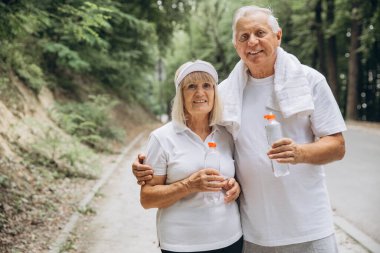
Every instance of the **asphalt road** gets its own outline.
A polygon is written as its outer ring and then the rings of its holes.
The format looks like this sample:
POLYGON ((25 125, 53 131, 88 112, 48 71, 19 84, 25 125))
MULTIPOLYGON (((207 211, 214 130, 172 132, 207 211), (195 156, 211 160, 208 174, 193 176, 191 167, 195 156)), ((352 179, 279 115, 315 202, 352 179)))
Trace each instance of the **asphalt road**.
MULTIPOLYGON (((105 252, 122 253, 160 253, 156 237, 155 218, 156 209, 144 210, 139 203, 139 188, 131 172, 130 167, 137 154, 145 149, 147 137, 142 139, 122 160, 120 164, 89 205, 89 214, 81 216, 67 243, 69 249, 61 252, 78 253, 101 253, 105 252)), ((379 185, 379 172, 376 168, 380 161, 380 132, 376 135, 367 131, 352 129, 345 134, 347 145, 347 151, 345 160, 328 165, 326 169, 328 182, 332 205, 336 210, 336 214, 345 218, 370 235, 379 236, 379 195, 376 191, 379 185)), ((367 253, 368 251, 337 226, 336 231, 338 245, 340 253, 367 253)))
POLYGON ((354 226, 379 243, 380 243, 380 128, 372 128, 349 125, 348 131, 344 133, 346 144, 346 155, 342 161, 332 163, 326 166, 327 183, 332 206, 338 216, 342 217, 354 226))

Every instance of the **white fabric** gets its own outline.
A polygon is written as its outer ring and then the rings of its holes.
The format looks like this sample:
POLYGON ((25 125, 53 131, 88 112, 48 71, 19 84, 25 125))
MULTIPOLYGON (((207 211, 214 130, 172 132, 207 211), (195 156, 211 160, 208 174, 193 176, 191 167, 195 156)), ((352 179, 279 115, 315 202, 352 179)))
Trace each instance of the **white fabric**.
POLYGON ((176 90, 179 86, 179 85, 184 78, 190 73, 198 71, 205 72, 211 75, 215 81, 215 83, 218 83, 218 76, 217 72, 213 66, 209 63, 201 60, 195 60, 197 61, 187 63, 182 66, 181 67, 178 74, 175 78, 175 82, 176 90))
POLYGON ((241 112, 243 91, 248 79, 247 68, 241 59, 236 65, 226 80, 225 80, 218 85, 218 91, 222 101, 224 107, 221 125, 225 126, 229 132, 233 135, 235 140, 240 129, 241 121, 241 112))
POLYGON ((314 105, 314 111, 308 116, 301 113, 285 118, 280 111, 276 111, 266 106, 269 98, 274 94, 274 76, 263 79, 255 79, 251 77, 244 91, 242 108, 241 129, 235 142, 237 167, 237 177, 241 185, 243 193, 240 198, 240 207, 244 240, 263 246, 277 246, 293 244, 320 239, 330 235, 334 232, 331 210, 325 182, 325 175, 323 166, 307 164, 290 165, 290 172, 288 176, 276 178, 273 174, 270 161, 266 154, 269 149, 265 133, 265 120, 262 116, 271 111, 276 115, 276 119, 282 126, 285 137, 291 138, 297 143, 309 143, 314 142, 315 138, 341 132, 346 130, 345 124, 331 91, 325 79, 321 74, 307 66, 303 66, 303 70, 307 78, 314 105))
MULTIPOLYGON (((194 193, 180 200, 170 207, 159 209, 157 213, 157 228, 160 247, 165 250, 181 252, 198 251, 204 251, 226 247, 237 241, 242 235, 239 212, 236 202, 229 204, 225 204, 223 198, 220 198, 220 202, 216 204, 209 204, 204 201, 204 193, 194 193)), ((230 134, 223 127, 215 126, 212 132, 204 142, 188 128, 175 123, 169 123, 152 132, 148 143, 146 164, 153 166, 155 175, 167 175, 166 183, 169 184, 185 178, 204 167, 204 158, 208 147, 207 143, 214 140, 217 144, 217 149, 221 155, 221 173, 227 177, 234 177, 235 171, 233 156, 234 150, 234 144, 230 134)))
POLYGON ((262 246, 245 241, 244 242, 243 249, 242 253, 339 253, 336 241, 335 234, 330 235, 330 236, 320 239, 303 243, 283 246, 273 247, 268 247, 262 246))
MULTIPOLYGON (((281 47, 277 47, 277 56, 275 65, 274 86, 274 93, 268 98, 267 106, 275 110, 281 111, 282 115, 286 118, 298 113, 309 115, 314 110, 314 106, 311 95, 310 87, 303 71, 302 65, 295 56, 286 52, 281 47)), ((220 84, 220 95, 225 107, 223 114, 223 120, 222 124, 231 132, 235 140, 239 131, 241 122, 241 111, 243 91, 248 78, 247 68, 241 59, 236 65, 227 79, 220 84)))

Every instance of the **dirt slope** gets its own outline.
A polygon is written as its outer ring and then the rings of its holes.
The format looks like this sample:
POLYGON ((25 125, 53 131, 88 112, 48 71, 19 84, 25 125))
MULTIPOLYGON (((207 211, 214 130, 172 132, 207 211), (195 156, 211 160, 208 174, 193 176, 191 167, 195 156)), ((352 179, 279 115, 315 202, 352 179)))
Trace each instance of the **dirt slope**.
MULTIPOLYGON (((56 103, 55 97, 63 95, 44 88, 37 95, 26 87, 13 73, 7 73, 0 83, 0 252, 45 252, 50 243, 56 236, 83 196, 90 188, 100 171, 89 168, 82 170, 78 168, 74 170, 68 159, 61 158, 65 155, 87 150, 91 153, 88 147, 80 143, 57 126, 50 116, 50 112, 56 103), (66 148, 71 148, 69 154, 66 148)), ((136 134, 142 125, 154 122, 154 118, 139 105, 128 105, 120 101, 110 113, 111 119, 109 123, 121 127, 125 130, 126 141, 136 134)), ((117 151, 124 143, 115 142, 112 150, 117 151)), ((94 154, 99 165, 105 154, 94 154)))

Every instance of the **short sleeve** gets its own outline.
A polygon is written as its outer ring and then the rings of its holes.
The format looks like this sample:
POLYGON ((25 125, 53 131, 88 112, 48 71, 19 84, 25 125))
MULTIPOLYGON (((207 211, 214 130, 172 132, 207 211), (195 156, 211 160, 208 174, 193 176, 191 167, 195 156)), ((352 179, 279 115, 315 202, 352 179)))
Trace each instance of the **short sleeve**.
POLYGON ((315 84, 313 91, 313 99, 315 108, 313 113, 311 115, 312 128, 314 133, 316 137, 321 137, 345 131, 346 130, 346 126, 338 105, 334 97, 330 88, 327 83, 325 78, 324 79, 315 84))
POLYGON ((167 154, 163 148, 160 144, 158 139, 157 138, 157 137, 152 134, 151 134, 149 138, 149 139, 146 152, 146 158, 144 162, 145 164, 149 165, 153 168, 154 174, 155 175, 166 175, 167 173, 167 154))

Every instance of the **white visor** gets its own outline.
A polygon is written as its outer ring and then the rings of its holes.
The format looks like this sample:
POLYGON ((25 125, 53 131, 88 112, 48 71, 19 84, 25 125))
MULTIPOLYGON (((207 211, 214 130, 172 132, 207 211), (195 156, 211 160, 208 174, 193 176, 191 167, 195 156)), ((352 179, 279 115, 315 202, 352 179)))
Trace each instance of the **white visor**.
POLYGON ((201 72, 205 72, 211 75, 215 81, 216 85, 218 82, 218 76, 217 72, 213 66, 209 63, 201 60, 197 60, 193 62, 189 62, 185 64, 181 67, 177 76, 174 81, 175 81, 176 89, 178 88, 182 80, 190 73, 199 71, 201 72))

